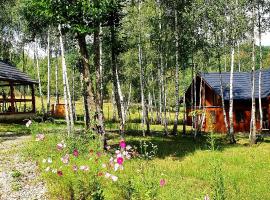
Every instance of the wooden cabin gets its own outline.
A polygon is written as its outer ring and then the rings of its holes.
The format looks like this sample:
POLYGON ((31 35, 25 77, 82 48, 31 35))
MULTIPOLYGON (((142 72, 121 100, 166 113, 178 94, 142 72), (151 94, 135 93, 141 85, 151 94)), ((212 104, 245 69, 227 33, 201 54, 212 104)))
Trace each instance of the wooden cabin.
POLYGON ((24 119, 28 119, 34 115, 36 111, 35 102, 35 95, 34 88, 37 82, 33 80, 26 74, 22 72, 15 67, 10 64, 0 61, 0 122, 11 122, 20 121, 24 119))
MULTIPOLYGON (((226 127, 224 121, 224 117, 222 105, 221 90, 221 84, 222 82, 226 116, 229 125, 229 91, 230 73, 220 73, 202 73, 197 75, 185 94, 187 110, 187 125, 192 125, 193 120, 195 128, 205 132, 213 131, 222 133, 226 133, 226 127)), ((250 128, 251 114, 252 97, 251 93, 252 89, 252 74, 247 72, 234 72, 233 97, 233 110, 234 132, 249 132, 250 128)), ((261 93, 263 116, 263 130, 265 131, 269 130, 270 118, 270 70, 262 70, 262 85, 261 93)), ((257 130, 260 126, 259 103, 259 71, 256 71, 255 80, 256 115, 257 130)))

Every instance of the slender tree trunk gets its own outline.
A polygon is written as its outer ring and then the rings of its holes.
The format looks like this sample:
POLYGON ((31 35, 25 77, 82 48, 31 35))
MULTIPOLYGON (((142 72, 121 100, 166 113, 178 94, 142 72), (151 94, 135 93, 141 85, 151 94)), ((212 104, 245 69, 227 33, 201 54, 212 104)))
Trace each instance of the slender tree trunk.
POLYGON ((56 110, 56 105, 59 104, 59 100, 58 85, 58 53, 56 53, 56 57, 55 72, 55 96, 54 109, 54 113, 56 110))
POLYGON ((175 9, 175 31, 175 45, 176 49, 175 56, 175 114, 173 130, 173 135, 177 135, 178 122, 179 112, 179 103, 180 99, 179 94, 179 44, 178 27, 178 15, 176 7, 175 9))
MULTIPOLYGON (((145 136, 145 132, 146 118, 146 106, 145 102, 144 87, 144 78, 143 61, 142 54, 141 37, 141 30, 139 30, 138 45, 138 56, 140 71, 140 87, 141 99, 142 117, 141 122, 142 120, 142 126, 143 136, 145 136)), ((139 0, 138 5, 138 9, 139 11, 138 16, 140 22, 141 14, 141 1, 139 0)))
POLYGON ((262 74, 263 64, 262 60, 263 62, 262 51, 262 37, 261 24, 261 20, 260 5, 258 5, 258 14, 259 28, 258 26, 259 32, 259 44, 260 54, 259 61, 260 65, 259 78, 259 106, 260 122, 260 132, 263 128, 263 119, 262 102, 261 92, 262 84, 262 74))
POLYGON ((76 105, 75 92, 75 67, 73 64, 72 75, 72 109, 73 117, 74 121, 77 121, 76 109, 76 105))
POLYGON ((51 105, 50 100, 50 67, 51 69, 50 60, 50 29, 48 29, 47 40, 47 60, 48 58, 47 63, 47 75, 48 79, 47 82, 48 80, 47 85, 47 112, 49 115, 50 111, 50 103, 51 105))
POLYGON ((221 99, 222 103, 222 107, 224 122, 227 134, 229 133, 229 128, 227 119, 226 110, 224 99, 224 94, 223 83, 221 71, 221 60, 220 55, 218 55, 219 71, 220 87, 221 99))
POLYGON ((233 88, 234 72, 234 56, 235 52, 233 44, 231 47, 231 63, 230 80, 230 92, 229 109, 229 116, 230 126, 229 133, 228 138, 229 136, 230 143, 234 143, 236 142, 234 136, 234 129, 233 112, 233 88))
MULTIPOLYGON (((183 113, 183 130, 182 134, 185 135, 186 135, 186 126, 187 116, 186 101, 186 96, 184 91, 183 98, 183 110, 184 108, 183 113)), ((184 79, 185 76, 185 68, 183 74, 184 75, 183 78, 184 79)), ((183 79, 183 82, 185 81, 183 79)))
POLYGON ((87 47, 86 40, 84 35, 78 35, 78 42, 83 65, 82 64, 83 83, 83 91, 84 103, 85 119, 85 123, 86 129, 89 129, 91 125, 90 121, 91 119, 90 112, 91 114, 91 103, 93 103, 93 94, 91 84, 90 74, 90 70, 89 57, 87 47))
MULTIPOLYGON (((164 68, 162 68, 162 85, 163 101, 163 110, 164 116, 163 120, 164 126, 164 135, 167 136, 168 134, 168 126, 167 111, 167 97, 166 90, 167 92, 166 87, 166 77, 164 77, 164 68)), ((167 69, 167 60, 165 65, 166 67, 167 69)))
POLYGON ((61 25, 58 26, 60 37, 59 35, 60 43, 61 52, 62 68, 63 81, 64 89, 64 96, 65 106, 66 120, 68 131, 68 136, 70 136, 73 130, 74 124, 72 110, 71 96, 70 93, 68 80, 66 63, 65 58, 65 51, 64 47, 62 34, 61 25))
MULTIPOLYGON (((43 97, 42 88, 40 75, 40 71, 39 60, 38 50, 35 44, 35 51, 36 63, 37 73, 38 79, 39 93, 41 101, 42 108, 42 112, 44 115, 45 111, 43 97)), ((35 43, 37 44, 37 40, 35 43)))
POLYGON ((251 144, 255 144, 256 142, 256 119, 255 115, 256 111, 255 92, 255 68, 256 64, 255 59, 255 36, 256 38, 255 29, 255 6, 253 2, 252 12, 252 16, 253 30, 252 47, 252 101, 251 118, 251 126, 249 139, 251 144))
MULTIPOLYGON (((103 39, 103 33, 101 25, 100 26, 100 49, 99 47, 100 53, 100 67, 99 71, 100 75, 100 87, 101 101, 102 103, 101 108, 103 112, 103 105, 104 99, 103 95, 104 91, 103 76, 104 76, 103 71, 103 58, 102 60, 103 52, 103 41, 102 43, 103 39)), ((104 117, 104 112, 103 114, 103 119, 104 117)))
POLYGON ((112 105, 113 115, 112 120, 115 121, 116 121, 116 108, 115 110, 116 104, 114 90, 115 90, 113 86, 112 91, 112 105))
POLYGON ((97 129, 98 133, 104 137, 105 133, 104 120, 103 111, 102 106, 103 108, 102 95, 102 79, 101 62, 100 47, 101 49, 100 42, 101 44, 100 35, 100 25, 97 25, 94 34, 94 50, 95 54, 94 55, 94 59, 96 78, 95 103, 96 107, 96 111, 97 129))
POLYGON ((125 109, 125 117, 126 121, 128 121, 128 117, 129 109, 131 102, 131 95, 132 89, 132 85, 130 82, 129 87, 129 89, 128 98, 125 109))
POLYGON ((238 57, 237 55, 238 59, 238 71, 241 72, 241 64, 240 51, 240 42, 237 43, 237 47, 238 57))
MULTIPOLYGON (((110 30, 111 34, 111 56, 112 72, 114 79, 113 77, 114 92, 117 108, 120 121, 120 132, 122 139, 124 136, 125 120, 124 115, 125 117, 124 104, 123 97, 120 85, 119 77, 118 73, 117 58, 116 36, 116 30, 115 24, 114 22, 111 22, 110 30)), ((113 12, 111 18, 113 20, 115 17, 113 12)))

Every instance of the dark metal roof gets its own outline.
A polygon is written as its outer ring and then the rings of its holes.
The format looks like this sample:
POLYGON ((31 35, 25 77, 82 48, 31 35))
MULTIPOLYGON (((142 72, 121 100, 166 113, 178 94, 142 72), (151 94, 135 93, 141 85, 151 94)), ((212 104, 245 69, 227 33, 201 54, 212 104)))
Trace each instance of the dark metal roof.
POLYGON ((22 72, 15 67, 11 65, 4 62, 0 61, 0 80, 7 81, 11 81, 19 83, 26 83, 35 84, 38 82, 34 80, 33 80, 26 74, 22 72))
MULTIPOLYGON (((252 74, 248 72, 234 72, 233 93, 234 99, 241 100, 247 100, 252 98, 251 92, 252 88, 252 74)), ((203 73, 199 75, 201 75, 205 81, 217 94, 221 95, 220 88, 220 77, 219 73, 203 73)), ((270 70, 262 70, 262 80, 261 97, 264 98, 268 97, 270 94, 270 70)), ((222 75, 223 89, 224 98, 225 100, 229 100, 229 91, 230 73, 228 72, 224 72, 220 74, 222 75)), ((259 71, 256 71, 255 76, 255 98, 259 98, 259 71)))

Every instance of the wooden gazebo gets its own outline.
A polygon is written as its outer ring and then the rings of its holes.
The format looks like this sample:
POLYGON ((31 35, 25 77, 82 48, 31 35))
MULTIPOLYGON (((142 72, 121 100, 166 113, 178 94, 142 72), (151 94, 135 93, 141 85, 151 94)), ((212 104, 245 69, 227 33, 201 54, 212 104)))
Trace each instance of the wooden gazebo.
POLYGON ((10 64, 0 61, 0 122, 7 121, 16 121, 25 119, 30 117, 34 115, 36 111, 35 102, 35 96, 34 87, 37 82, 33 80, 27 75, 19 70, 15 67, 10 64))

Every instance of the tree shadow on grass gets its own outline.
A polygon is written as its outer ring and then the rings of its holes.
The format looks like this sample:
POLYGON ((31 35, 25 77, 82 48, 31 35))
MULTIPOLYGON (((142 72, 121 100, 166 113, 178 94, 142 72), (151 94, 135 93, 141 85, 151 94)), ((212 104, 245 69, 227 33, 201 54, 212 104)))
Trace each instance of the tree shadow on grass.
MULTIPOLYGON (((207 151, 211 150, 211 143, 210 134, 200 135, 195 140, 193 135, 189 134, 184 136, 181 135, 177 136, 164 136, 162 132, 152 132, 152 135, 150 136, 143 137, 141 131, 131 131, 129 130, 126 135, 127 144, 134 146, 136 146, 140 154, 140 146, 142 146, 141 142, 146 141, 149 145, 151 141, 151 143, 157 146, 158 149, 156 157, 163 159, 167 157, 171 157, 175 159, 182 159, 186 156, 194 153, 199 150, 203 151, 207 151)), ((214 145, 215 151, 223 152, 225 149, 232 148, 245 147, 248 145, 245 143, 229 144, 226 138, 226 135, 214 135, 214 145)), ((117 137, 117 131, 115 134, 111 135, 111 138, 117 137)), ((112 146, 116 148, 118 144, 112 146)), ((267 142, 270 142, 268 139, 267 142)), ((244 138, 239 138, 242 139, 244 138)))

